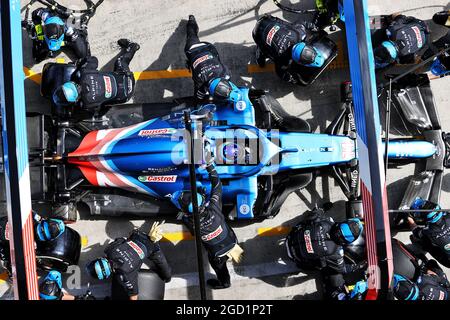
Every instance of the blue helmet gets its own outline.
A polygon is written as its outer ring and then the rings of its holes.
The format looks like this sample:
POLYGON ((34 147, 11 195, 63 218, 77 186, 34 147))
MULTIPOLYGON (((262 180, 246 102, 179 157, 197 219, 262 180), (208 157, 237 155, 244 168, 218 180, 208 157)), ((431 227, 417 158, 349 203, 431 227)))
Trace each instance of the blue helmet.
POLYGON ((51 16, 46 19, 42 25, 44 34, 44 39, 50 51, 56 51, 60 49, 62 45, 64 38, 65 29, 65 25, 61 18, 55 16, 51 16))
POLYGON ((338 237, 342 242, 347 243, 351 243, 358 239, 359 237, 362 233, 363 229, 363 225, 359 218, 353 218, 338 224, 338 237))
POLYGON ((79 98, 80 94, 79 93, 80 90, 78 85, 75 83, 71 81, 67 82, 66 82, 58 88, 57 88, 53 94, 53 100, 55 104, 60 105, 64 105, 76 103, 79 98))
MULTIPOLYGON (((193 209, 192 196, 190 191, 189 190, 185 190, 183 191, 177 191, 173 194, 171 198, 171 202, 180 210, 184 212, 186 212, 193 213, 193 209)), ((200 193, 196 193, 198 205, 199 207, 203 206, 205 201, 204 196, 200 193)))
POLYGON ((419 297, 419 289, 417 285, 410 280, 400 275, 396 274, 394 274, 394 295, 397 299, 402 300, 417 300, 419 297))
POLYGON ((397 49, 395 45, 392 41, 383 41, 381 45, 381 46, 385 48, 389 54, 390 58, 393 60, 397 59, 398 53, 397 49))
POLYGON ((37 239, 40 241, 49 241, 53 240, 57 238, 62 234, 64 233, 65 229, 65 225, 63 220, 59 219, 47 219, 49 220, 44 220, 38 223, 36 227, 36 231, 37 239))
POLYGON ((306 66, 319 68, 323 66, 325 59, 321 53, 312 45, 308 45, 304 42, 301 42, 294 45, 292 49, 292 59, 297 63, 306 66))
POLYGON ((62 278, 61 273, 55 270, 51 270, 46 276, 39 286, 39 295, 42 300, 59 300, 62 296, 62 278))
POLYGON ((437 211, 441 209, 439 205, 433 202, 417 197, 411 206, 411 209, 418 209, 433 210, 427 213, 423 213, 417 212, 412 215, 416 218, 421 217, 426 215, 426 221, 430 223, 435 223, 439 221, 443 216, 443 212, 441 211, 437 211))
POLYGON ((86 267, 87 272, 92 276, 90 277, 96 278, 100 280, 104 280, 109 278, 110 277, 112 273, 112 269, 108 259, 104 258, 99 258, 90 262, 86 267))
POLYGON ((223 99, 235 102, 239 101, 241 98, 241 93, 238 87, 230 81, 223 78, 216 78, 211 80, 209 84, 209 88, 208 89, 210 94, 214 97, 219 99, 223 99))

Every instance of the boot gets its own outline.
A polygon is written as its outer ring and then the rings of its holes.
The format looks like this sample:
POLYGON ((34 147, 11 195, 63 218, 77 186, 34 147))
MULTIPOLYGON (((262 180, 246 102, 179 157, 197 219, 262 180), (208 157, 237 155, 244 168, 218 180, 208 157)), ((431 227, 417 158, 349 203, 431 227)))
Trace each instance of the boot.
POLYGON ((187 34, 193 34, 197 35, 199 31, 199 28, 195 18, 194 15, 189 15, 189 17, 187 25, 187 34))
POLYGON ((432 18, 435 23, 443 26, 450 27, 450 10, 445 10, 447 11, 442 11, 435 14, 434 14, 433 18, 432 18))
POLYGON ((140 45, 134 42, 132 42, 128 39, 119 39, 117 42, 120 47, 127 50, 128 51, 137 51, 140 49, 140 45))

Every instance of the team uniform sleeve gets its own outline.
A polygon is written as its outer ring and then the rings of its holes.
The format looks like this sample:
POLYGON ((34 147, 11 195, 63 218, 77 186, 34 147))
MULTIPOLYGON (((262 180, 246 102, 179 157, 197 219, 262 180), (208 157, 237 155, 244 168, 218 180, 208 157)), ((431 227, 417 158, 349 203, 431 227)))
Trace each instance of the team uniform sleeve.
POLYGON ((154 270, 163 281, 168 282, 171 280, 172 274, 172 270, 169 264, 168 263, 166 258, 162 250, 157 250, 149 255, 148 259, 153 263, 153 266, 152 270, 154 270))
POLYGON ((211 183, 210 205, 213 205, 221 209, 222 207, 222 184, 219 177, 214 165, 215 164, 212 164, 207 166, 207 172, 208 172, 211 183))

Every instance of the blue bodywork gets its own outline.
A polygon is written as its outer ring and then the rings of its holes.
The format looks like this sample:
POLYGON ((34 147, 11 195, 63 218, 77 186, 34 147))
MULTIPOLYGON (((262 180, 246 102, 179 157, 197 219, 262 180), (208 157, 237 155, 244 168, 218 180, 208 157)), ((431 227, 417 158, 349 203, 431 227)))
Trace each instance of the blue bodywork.
MULTIPOLYGON (((223 182, 223 203, 236 203, 236 218, 241 219, 250 219, 254 217, 253 206, 258 195, 258 177, 262 175, 274 175, 284 171, 298 169, 309 169, 347 163, 357 157, 356 141, 348 136, 297 132, 280 132, 276 130, 264 130, 256 127, 255 110, 248 96, 248 89, 241 88, 242 100, 224 105, 206 104, 190 114, 197 115, 212 111, 213 121, 205 128, 203 138, 196 147, 202 155, 205 149, 209 149, 214 155, 217 170, 223 182)), ((183 112, 175 112, 166 116, 150 120, 125 128, 94 131, 85 136, 78 149, 67 155, 68 162, 78 166, 84 175, 91 184, 104 187, 115 187, 146 194, 161 199, 172 197, 177 191, 189 189, 189 172, 187 164, 188 154, 185 141, 186 132, 183 120, 183 112)), ((410 148, 410 144, 397 142, 390 145, 389 154, 400 156, 412 155, 405 150, 410 148)), ((209 194, 210 186, 206 169, 198 167, 198 186, 204 188, 209 194)), ((419 156, 431 154, 431 147, 422 145, 410 149, 421 151, 419 156)))

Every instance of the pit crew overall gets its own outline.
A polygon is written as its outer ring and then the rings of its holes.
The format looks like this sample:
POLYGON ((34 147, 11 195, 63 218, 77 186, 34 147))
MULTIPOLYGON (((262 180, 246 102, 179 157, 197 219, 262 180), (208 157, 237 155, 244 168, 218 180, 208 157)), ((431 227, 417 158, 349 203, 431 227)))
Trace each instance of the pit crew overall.
POLYGON ((416 238, 420 239, 424 249, 427 251, 436 259, 442 264, 447 267, 450 267, 450 216, 446 212, 443 217, 434 223, 428 222, 425 227, 417 227, 413 230, 413 234, 416 238))
POLYGON ((210 81, 216 78, 230 79, 231 75, 230 71, 228 69, 221 61, 217 50, 213 44, 206 42, 200 42, 198 35, 198 27, 195 21, 187 24, 187 35, 185 48, 185 52, 187 59, 187 64, 192 73, 192 77, 194 82, 194 96, 200 100, 204 99, 209 93, 209 89, 210 81))
POLYGON ((159 243, 153 243, 150 239, 147 234, 135 230, 129 238, 119 238, 108 245, 104 252, 111 265, 113 270, 112 293, 112 297, 130 297, 138 294, 138 274, 145 258, 147 258, 153 263, 152 268, 164 281, 169 281, 171 277, 171 269, 164 255, 160 249, 159 243))
POLYGON ((339 299, 344 287, 345 283, 343 276, 348 270, 344 262, 344 251, 342 246, 334 241, 330 235, 336 225, 332 218, 325 215, 322 209, 316 209, 308 213, 304 220, 293 227, 286 240, 286 244, 289 256, 297 265, 301 270, 312 270, 316 269, 321 271, 324 278, 326 297, 333 299, 339 299))
POLYGON ((76 74, 75 80, 81 87, 81 98, 78 106, 87 109, 94 109, 106 105, 125 103, 134 95, 135 79, 133 74, 129 68, 129 64, 134 55, 135 51, 126 51, 117 58, 113 72, 103 72, 97 71, 98 65, 98 59, 95 57, 89 57, 80 62, 76 74))
MULTIPOLYGON (((226 254, 237 244, 237 238, 234 232, 228 225, 222 212, 222 185, 217 172, 213 164, 207 166, 207 170, 211 181, 211 192, 209 201, 204 206, 200 208, 200 233, 203 244, 208 253, 209 262, 216 273, 219 281, 223 284, 230 284, 230 276, 226 264, 228 257, 226 254)), ((192 214, 184 214, 183 221, 193 235, 194 229, 194 223, 192 214)))
POLYGON ((395 17, 388 27, 386 32, 389 39, 390 40, 395 43, 399 57, 407 57, 415 54, 427 44, 429 31, 427 26, 424 21, 411 17, 407 17, 403 15, 400 15, 395 17))
POLYGON ((440 275, 423 274, 417 279, 416 283, 419 288, 419 300, 450 300, 450 290, 448 282, 446 278, 444 279, 440 275))
MULTIPOLYGON (((295 83, 299 82, 298 78, 302 78, 296 69, 297 64, 292 60, 292 50, 293 46, 300 42, 305 42, 314 46, 315 40, 319 38, 319 32, 315 32, 311 30, 311 26, 304 24, 292 24, 275 17, 268 15, 263 15, 258 21, 252 32, 253 38, 257 46, 258 54, 257 52, 258 60, 264 61, 267 57, 275 63, 275 69, 278 76, 284 81, 295 83)), ((325 63, 322 68, 326 67, 325 63)))
MULTIPOLYGON (((27 27, 31 29, 33 40, 32 56, 37 64, 49 57, 55 57, 54 53, 49 49, 44 39, 42 24, 46 19, 53 16, 57 16, 63 20, 66 24, 66 18, 47 8, 38 8, 32 12, 32 24, 27 27)), ((73 53, 76 59, 81 59, 90 56, 90 48, 87 39, 87 32, 65 25, 64 40, 62 50, 67 49, 73 53)))

